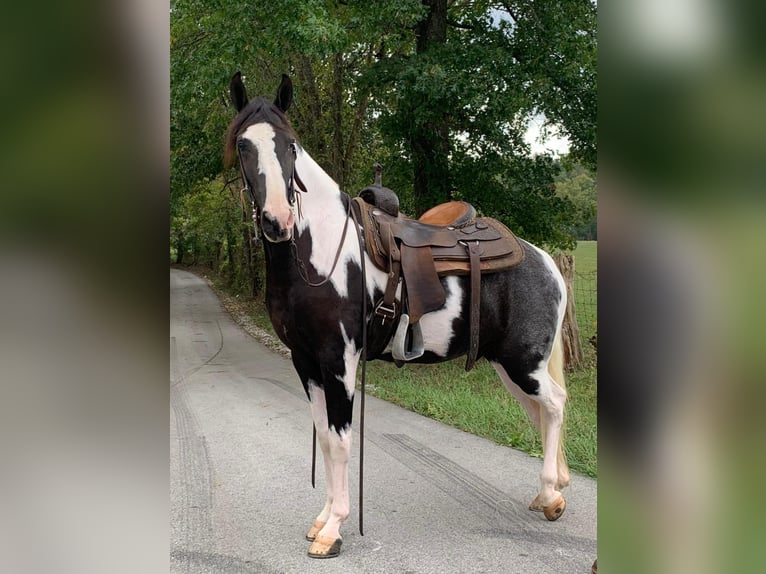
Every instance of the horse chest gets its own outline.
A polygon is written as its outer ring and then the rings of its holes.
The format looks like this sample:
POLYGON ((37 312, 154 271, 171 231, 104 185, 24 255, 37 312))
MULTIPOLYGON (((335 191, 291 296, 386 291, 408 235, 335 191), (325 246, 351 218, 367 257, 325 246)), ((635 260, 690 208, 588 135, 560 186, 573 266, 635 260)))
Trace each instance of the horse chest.
POLYGON ((281 340, 291 349, 311 347, 316 348, 323 346, 329 342, 342 339, 341 324, 345 325, 346 332, 352 333, 354 321, 358 321, 355 308, 350 308, 348 299, 341 297, 328 285, 320 289, 308 289, 300 285, 293 287, 284 284, 268 291, 267 298, 267 306, 274 329, 281 340))

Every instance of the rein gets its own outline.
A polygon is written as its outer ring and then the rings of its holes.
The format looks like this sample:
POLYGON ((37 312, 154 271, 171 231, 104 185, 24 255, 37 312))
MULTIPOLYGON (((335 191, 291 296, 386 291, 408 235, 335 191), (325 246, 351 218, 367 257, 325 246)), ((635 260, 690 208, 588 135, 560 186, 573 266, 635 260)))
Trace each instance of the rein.
POLYGON ((367 350, 367 316, 366 293, 366 280, 365 249, 363 235, 360 231, 361 227, 357 218, 357 213, 351 209, 351 214, 355 222, 360 252, 360 258, 362 285, 362 332, 361 371, 360 389, 361 393, 360 404, 360 431, 359 470, 359 503, 358 522, 360 535, 364 536, 363 525, 363 489, 364 467, 364 433, 365 411, 365 397, 367 350))
POLYGON ((322 280, 318 282, 311 282, 308 276, 308 271, 305 265, 298 255, 294 233, 291 239, 291 251, 294 259, 298 267, 299 273, 305 284, 311 287, 318 287, 327 283, 331 278, 338 264, 347 233, 351 212, 351 202, 349 197, 344 227, 338 247, 334 259, 332 266, 326 277, 322 280))

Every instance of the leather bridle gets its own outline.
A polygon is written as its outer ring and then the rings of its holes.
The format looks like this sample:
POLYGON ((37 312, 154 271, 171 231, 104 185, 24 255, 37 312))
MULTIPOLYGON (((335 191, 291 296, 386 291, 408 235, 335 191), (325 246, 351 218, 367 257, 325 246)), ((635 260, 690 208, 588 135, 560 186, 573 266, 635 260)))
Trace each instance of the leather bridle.
MULTIPOLYGON (((292 164, 288 184, 287 196, 288 202, 291 207, 295 206, 297 197, 296 192, 296 184, 299 191, 306 193, 307 191, 305 185, 296 172, 297 144, 295 140, 292 140, 289 145, 292 158, 292 164)), ((254 214, 258 214, 260 210, 253 191, 250 185, 245 172, 240 150, 239 141, 237 147, 237 153, 240 170, 240 175, 243 186, 240 193, 247 193, 250 199, 254 214)))

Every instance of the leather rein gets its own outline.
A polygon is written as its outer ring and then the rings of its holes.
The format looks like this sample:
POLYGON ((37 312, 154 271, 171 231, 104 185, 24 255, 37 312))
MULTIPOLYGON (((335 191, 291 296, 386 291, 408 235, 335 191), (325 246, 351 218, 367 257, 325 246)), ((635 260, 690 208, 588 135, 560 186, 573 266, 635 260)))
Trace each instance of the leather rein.
MULTIPOLYGON (((347 193, 341 192, 346 198, 347 208, 344 227, 331 269, 325 278, 317 282, 312 282, 308 276, 308 270, 298 255, 294 232, 290 237, 291 252, 298 268, 299 274, 306 285, 312 287, 320 287, 330 280, 338 264, 349 226, 349 221, 353 219, 356 227, 360 253, 362 286, 362 329, 361 372, 360 389, 361 393, 360 414, 359 494, 359 515, 358 519, 360 535, 364 536, 363 525, 363 485, 365 398, 367 352, 367 323, 365 250, 363 234, 360 232, 361 226, 356 213, 351 207, 352 201, 347 193)), ((296 193, 296 183, 301 193, 308 193, 307 188, 296 172, 297 145, 294 139, 289 145, 292 155, 292 167, 288 185, 288 202, 293 209, 297 205, 298 216, 302 218, 300 198, 296 193)), ((237 145, 237 153, 243 187, 240 193, 247 193, 250 199, 253 211, 253 218, 256 230, 260 230, 260 211, 253 191, 249 184, 244 169, 239 147, 237 145)), ((311 482, 313 488, 315 488, 317 430, 313 424, 311 482)))

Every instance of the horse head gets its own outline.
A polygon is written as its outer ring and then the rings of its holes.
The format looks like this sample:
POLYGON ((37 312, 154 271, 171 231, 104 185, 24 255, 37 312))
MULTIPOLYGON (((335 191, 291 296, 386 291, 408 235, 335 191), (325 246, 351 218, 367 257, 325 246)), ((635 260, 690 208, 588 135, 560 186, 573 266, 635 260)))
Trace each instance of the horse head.
POLYGON ((230 81, 230 98, 238 113, 228 129, 225 147, 225 163, 232 166, 236 155, 239 161, 244 188, 249 194, 255 209, 254 219, 268 241, 275 243, 292 240, 295 221, 293 207, 295 199, 294 184, 295 146, 296 135, 285 114, 292 102, 293 87, 290 78, 284 73, 273 103, 262 97, 248 98, 241 74, 237 72, 230 81))

